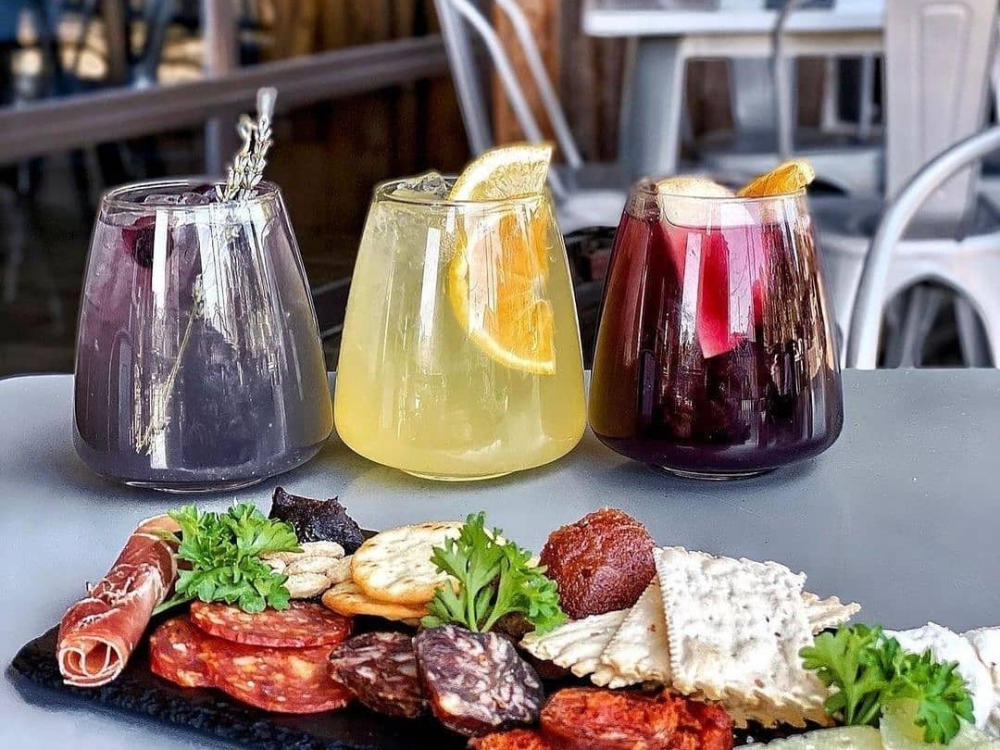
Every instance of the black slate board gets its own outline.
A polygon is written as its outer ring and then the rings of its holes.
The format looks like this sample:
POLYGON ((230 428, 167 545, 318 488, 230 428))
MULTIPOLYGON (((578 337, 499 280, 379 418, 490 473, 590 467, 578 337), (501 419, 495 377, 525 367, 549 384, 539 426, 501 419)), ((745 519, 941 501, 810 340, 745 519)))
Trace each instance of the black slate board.
MULTIPOLYGON (((10 665, 17 682, 25 681, 82 703, 96 703, 115 712, 146 716, 157 722, 180 726, 225 740, 265 750, 349 750, 431 748, 449 750, 465 747, 465 739, 451 733, 431 719, 407 720, 381 716, 354 704, 343 710, 310 715, 285 715, 263 711, 243 704, 215 690, 204 688, 182 688, 155 675, 148 669, 148 654, 145 642, 137 650, 120 676, 110 684, 97 688, 75 688, 64 684, 55 658, 57 627, 26 644, 17 654, 10 665)), ((33 697, 28 691, 20 690, 28 701, 33 697)))
MULTIPOLYGON (((157 722, 173 725, 220 739, 263 750, 409 750, 417 748, 432 748, 436 750, 458 750, 466 747, 466 740, 448 731, 431 718, 415 720, 397 719, 376 714, 356 704, 341 710, 309 715, 286 715, 264 711, 241 703, 216 690, 204 688, 183 688, 157 676, 149 670, 147 642, 145 638, 120 676, 110 684, 97 688, 75 688, 64 684, 55 658, 57 626, 22 647, 11 663, 10 670, 16 678, 15 685, 30 703, 38 697, 25 686, 39 686, 50 695, 55 694, 82 705, 95 704, 116 713, 146 716, 157 722)), ((752 737, 757 741, 767 741, 788 735, 787 731, 736 731, 735 744, 742 745, 752 737)), ((158 624, 154 619, 150 631, 158 624)))

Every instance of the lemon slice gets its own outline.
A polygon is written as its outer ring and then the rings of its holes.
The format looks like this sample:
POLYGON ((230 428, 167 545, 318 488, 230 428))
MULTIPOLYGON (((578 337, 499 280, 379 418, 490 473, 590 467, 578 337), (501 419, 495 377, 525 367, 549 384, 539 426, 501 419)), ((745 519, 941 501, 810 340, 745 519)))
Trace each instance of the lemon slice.
POLYGON ((767 173, 757 177, 741 189, 738 193, 738 197, 756 198, 774 196, 796 192, 804 188, 812 182, 816 176, 814 169, 808 161, 800 159, 795 159, 784 163, 767 173))
MULTIPOLYGON (((466 221, 477 221, 459 232, 454 255, 447 270, 447 295, 460 326, 479 349, 492 359, 510 368, 529 373, 550 374, 555 372, 554 314, 546 290, 549 266, 550 222, 547 208, 541 208, 528 216, 523 210, 498 211, 495 216, 475 219, 473 214, 466 221)), ((454 184, 449 197, 454 200, 491 201, 539 193, 543 189, 552 152, 550 145, 519 144, 486 152, 466 167, 454 184)))
POLYGON ((487 201, 508 199, 540 192, 544 188, 553 152, 553 145, 545 143, 539 144, 519 143, 486 151, 466 166, 453 185, 449 195, 450 200, 487 201))

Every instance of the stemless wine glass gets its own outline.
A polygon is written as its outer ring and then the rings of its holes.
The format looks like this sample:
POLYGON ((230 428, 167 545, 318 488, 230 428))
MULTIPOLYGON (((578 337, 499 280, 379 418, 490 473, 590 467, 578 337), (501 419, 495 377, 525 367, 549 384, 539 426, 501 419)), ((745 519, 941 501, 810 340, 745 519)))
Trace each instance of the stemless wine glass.
POLYGON ((449 480, 483 479, 544 464, 569 452, 582 437, 586 419, 580 339, 565 249, 547 195, 539 194, 491 202, 452 201, 445 198, 454 179, 434 176, 387 182, 377 186, 364 230, 350 290, 335 389, 335 419, 338 433, 349 447, 373 461, 426 478, 449 480))
POLYGON ((215 200, 215 185, 196 180, 172 180, 130 185, 113 190, 104 196, 92 239, 80 311, 75 370, 75 442, 78 453, 95 472, 128 484, 170 491, 213 491, 240 488, 293 468, 313 456, 332 431, 332 411, 318 327, 299 252, 278 187, 261 182, 251 197, 232 201, 215 200))
POLYGON ((821 453, 838 438, 843 420, 840 374, 811 223, 803 191, 764 198, 699 198, 661 193, 654 182, 645 179, 633 186, 619 227, 609 267, 597 341, 590 397, 590 422, 599 440, 623 455, 684 476, 720 479, 758 474, 821 453))

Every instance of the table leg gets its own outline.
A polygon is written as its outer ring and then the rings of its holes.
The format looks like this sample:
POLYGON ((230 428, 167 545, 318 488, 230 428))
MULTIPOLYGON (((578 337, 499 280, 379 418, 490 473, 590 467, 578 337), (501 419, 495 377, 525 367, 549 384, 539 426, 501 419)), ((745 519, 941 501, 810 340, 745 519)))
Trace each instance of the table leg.
POLYGON ((627 108, 628 118, 622 122, 619 143, 622 164, 630 176, 674 174, 677 168, 684 98, 685 58, 682 39, 670 37, 638 39, 631 81, 627 86, 631 99, 627 108))

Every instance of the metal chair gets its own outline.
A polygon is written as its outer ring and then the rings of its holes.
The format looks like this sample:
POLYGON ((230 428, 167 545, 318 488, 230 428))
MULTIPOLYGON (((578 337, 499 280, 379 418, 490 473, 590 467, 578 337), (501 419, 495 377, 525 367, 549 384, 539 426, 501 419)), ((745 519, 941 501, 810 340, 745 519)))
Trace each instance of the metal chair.
MULTIPOLYGON (((508 19, 528 67, 547 119, 565 164, 550 169, 549 181, 562 231, 569 232, 591 226, 617 226, 627 194, 628 180, 616 164, 585 163, 577 146, 526 17, 514 0, 494 0, 494 4, 508 19)), ((479 68, 480 57, 468 31, 473 31, 480 39, 523 133, 529 141, 545 140, 542 129, 529 104, 504 44, 484 14, 470 0, 435 0, 455 87, 471 149, 476 155, 494 145, 486 93, 486 71, 479 68)))
POLYGON ((968 138, 940 154, 915 175, 900 192, 883 216, 865 261, 854 305, 847 345, 846 363, 850 367, 872 369, 876 367, 883 310, 886 300, 915 282, 927 279, 939 280, 960 292, 981 317, 994 364, 1000 364, 1000 292, 996 286, 1000 274, 1000 231, 966 237, 948 244, 937 240, 902 240, 905 230, 921 208, 955 175, 984 156, 1000 148, 1000 125, 968 138))
POLYGON ((732 61, 731 89, 750 87, 764 90, 750 100, 756 107, 739 106, 734 102, 733 111, 737 134, 727 145, 705 140, 699 150, 699 161, 715 172, 742 181, 773 168, 775 163, 796 156, 808 159, 813 165, 820 181, 845 193, 855 195, 874 195, 880 191, 882 168, 882 147, 870 142, 873 88, 870 74, 875 69, 873 60, 862 66, 860 117, 856 133, 847 135, 832 134, 821 130, 801 134, 803 143, 796 145, 794 77, 792 73, 794 62, 789 56, 786 47, 787 25, 794 11, 807 4, 804 0, 787 0, 778 15, 772 34, 772 53, 769 61, 757 60, 732 61))
MULTIPOLYGON (((997 7, 995 0, 886 0, 885 97, 886 194, 890 200, 914 173, 933 156, 982 128, 985 122, 988 68, 991 63, 997 7)), ((884 200, 839 198, 813 199, 813 215, 818 227, 822 257, 839 329, 845 333, 851 328, 851 316, 866 254, 884 208, 884 200)), ((944 252, 961 252, 963 245, 954 239, 968 216, 981 221, 986 218, 973 190, 975 177, 971 169, 943 184, 921 213, 916 243, 938 243, 944 252)), ((944 298, 921 286, 914 291, 895 337, 892 364, 910 365, 919 363, 920 331, 925 329, 944 298)), ((979 358, 970 312, 961 301, 956 309, 965 360, 975 362, 979 358)))

